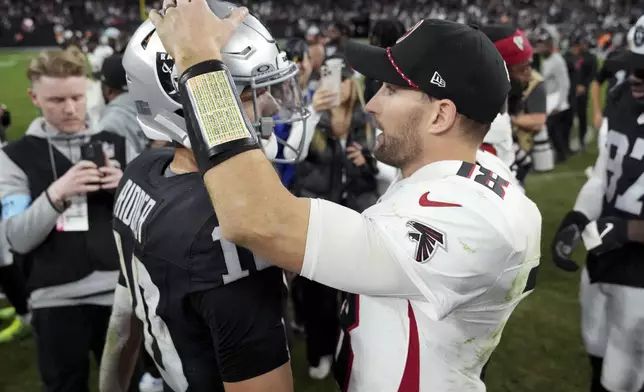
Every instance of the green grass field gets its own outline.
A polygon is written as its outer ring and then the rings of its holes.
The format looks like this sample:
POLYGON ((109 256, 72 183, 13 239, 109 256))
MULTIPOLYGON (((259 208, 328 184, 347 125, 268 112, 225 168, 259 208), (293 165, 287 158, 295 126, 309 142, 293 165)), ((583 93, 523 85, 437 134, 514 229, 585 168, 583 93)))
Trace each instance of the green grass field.
MULTIPOLYGON (((586 179, 583 170, 594 162, 596 149, 592 148, 585 153, 574 157, 567 163, 546 174, 531 174, 528 179, 527 193, 538 205, 543 216, 542 251, 541 267, 535 292, 517 308, 505 329, 500 345, 493 355, 488 371, 488 391, 493 392, 580 392, 588 390, 589 366, 580 338, 578 294, 579 274, 570 274, 555 268, 549 254, 549 246, 561 218, 573 206, 576 195, 586 179)), ((8 105, 13 115, 13 125, 8 135, 11 139, 20 137, 37 112, 31 104, 26 92, 28 85, 25 72, 29 60, 33 53, 18 53, 0 54, 0 102, 8 105)), ((0 392, 39 392, 39 382, 36 365, 33 339, 0 346, 0 392)), ((296 392, 324 392, 336 391, 333 381, 315 382, 308 379, 303 346, 300 341, 293 352, 293 366, 296 379, 296 392)), ((583 263, 584 256, 582 252, 578 252, 575 260, 583 263)))

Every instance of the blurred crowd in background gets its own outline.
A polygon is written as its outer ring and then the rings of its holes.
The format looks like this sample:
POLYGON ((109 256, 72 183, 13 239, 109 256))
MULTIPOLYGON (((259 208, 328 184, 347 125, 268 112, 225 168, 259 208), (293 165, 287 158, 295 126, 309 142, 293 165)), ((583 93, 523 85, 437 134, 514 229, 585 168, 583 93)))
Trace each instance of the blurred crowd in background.
MULTIPOLYGON (((307 1, 303 0, 261 1, 244 0, 240 3, 246 6, 266 24, 276 37, 287 37, 304 34, 310 28, 323 30, 331 23, 341 23, 347 27, 348 33, 351 37, 366 38, 372 24, 380 19, 396 19, 403 23, 405 28, 409 28, 422 18, 429 17, 484 25, 494 23, 512 23, 523 30, 530 31, 543 23, 557 25, 563 35, 581 28, 598 39, 609 41, 609 37, 620 45, 628 28, 642 12, 643 4, 635 0, 621 0, 617 1, 597 0, 550 1, 546 0, 443 0, 439 1, 417 0, 405 0, 393 2, 378 0, 337 0, 307 1)), ((73 37, 80 40, 100 37, 105 29, 113 26, 126 33, 131 32, 138 26, 143 9, 160 8, 161 1, 147 2, 143 5, 133 1, 118 1, 110 2, 86 0, 30 0, 22 1, 0 0, 0 46, 47 46, 73 37)))

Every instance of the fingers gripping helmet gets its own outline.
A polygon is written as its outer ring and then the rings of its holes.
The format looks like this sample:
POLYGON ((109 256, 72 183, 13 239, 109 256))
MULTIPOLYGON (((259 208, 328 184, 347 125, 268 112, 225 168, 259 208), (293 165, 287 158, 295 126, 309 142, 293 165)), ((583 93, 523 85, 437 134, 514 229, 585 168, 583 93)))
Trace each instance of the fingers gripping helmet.
MULTIPOLYGON (((299 137, 299 145, 291 145, 273 134, 274 127, 288 125, 298 122, 305 122, 309 115, 304 106, 297 82, 298 66, 288 59, 285 53, 279 51, 276 41, 264 26, 250 14, 237 29, 228 43, 222 50, 222 59, 230 71, 238 94, 248 98, 247 105, 252 98, 252 109, 248 114, 261 140, 267 156, 277 163, 295 163, 301 159, 306 137, 299 137), (289 159, 274 159, 278 143, 285 149, 290 149, 289 159), (268 145, 273 153, 269 154, 268 145)), ((179 75, 172 59, 163 46, 153 24, 148 19, 137 29, 129 43, 122 61, 127 73, 127 83, 137 108, 137 119, 147 137, 154 140, 175 141, 188 148, 190 144, 179 95, 178 82, 179 75)), ((228 17, 234 4, 219 1, 207 0, 211 10, 220 18, 228 17)), ((302 124, 302 132, 307 128, 302 124)))

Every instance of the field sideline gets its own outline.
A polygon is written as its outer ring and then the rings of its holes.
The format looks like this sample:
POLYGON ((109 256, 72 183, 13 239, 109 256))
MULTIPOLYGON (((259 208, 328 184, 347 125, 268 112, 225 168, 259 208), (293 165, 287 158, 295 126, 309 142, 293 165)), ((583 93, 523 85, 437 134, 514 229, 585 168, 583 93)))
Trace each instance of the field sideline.
MULTIPOLYGON (((593 163, 596 156, 596 147, 583 154, 574 157, 566 164, 547 174, 533 174, 528 178, 527 193, 539 207, 543 216, 542 251, 541 265, 535 292, 518 307, 505 329, 500 346, 493 355, 487 376, 488 392, 583 392, 588 391, 589 367, 587 358, 582 346, 579 328, 579 314, 578 297, 579 273, 570 274, 555 268, 549 254, 549 247, 555 231, 562 217, 572 206, 578 191, 585 181, 584 169, 593 163)), ((31 103, 27 95, 26 67, 34 52, 8 52, 0 54, 0 103, 5 103, 12 112, 13 124, 9 131, 9 139, 19 138, 30 122, 38 113, 31 103)), ((0 392, 35 392, 40 390, 32 339, 0 347, 0 392)), ((323 392, 337 391, 332 381, 314 382, 308 379, 303 345, 299 342, 293 351, 293 366, 296 379, 296 392, 323 392)), ((581 250, 576 255, 577 262, 583 262, 585 256, 581 250)))

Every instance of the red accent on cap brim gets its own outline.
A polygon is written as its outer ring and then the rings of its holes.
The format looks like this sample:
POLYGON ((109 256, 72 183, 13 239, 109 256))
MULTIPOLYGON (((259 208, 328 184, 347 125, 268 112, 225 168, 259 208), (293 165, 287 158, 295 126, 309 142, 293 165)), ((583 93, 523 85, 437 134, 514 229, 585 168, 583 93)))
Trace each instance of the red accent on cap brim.
POLYGON ((386 49, 370 45, 361 44, 353 41, 348 41, 346 47, 345 54, 348 62, 351 67, 361 74, 369 78, 394 85, 404 87, 411 87, 395 69, 389 60, 386 51, 386 49))

